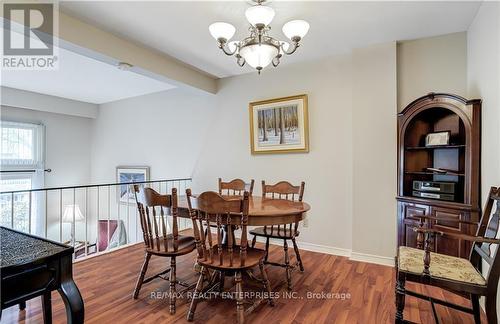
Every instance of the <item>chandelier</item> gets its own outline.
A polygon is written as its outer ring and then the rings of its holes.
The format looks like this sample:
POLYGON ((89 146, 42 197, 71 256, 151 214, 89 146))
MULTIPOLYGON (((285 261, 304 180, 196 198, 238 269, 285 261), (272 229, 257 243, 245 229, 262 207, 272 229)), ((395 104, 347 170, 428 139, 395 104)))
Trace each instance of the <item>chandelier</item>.
POLYGON ((271 28, 270 24, 275 15, 275 11, 271 7, 263 5, 266 0, 254 0, 257 4, 249 8, 245 11, 245 15, 250 25, 249 29, 250 35, 240 41, 229 41, 234 35, 236 30, 234 26, 228 23, 222 22, 215 22, 209 26, 209 33, 217 40, 219 48, 228 56, 235 56, 237 64, 241 67, 246 63, 257 70, 259 74, 263 68, 271 64, 275 67, 279 65, 281 59, 284 54, 289 55, 293 54, 299 46, 299 42, 307 33, 309 29, 309 24, 303 20, 292 20, 283 25, 282 32, 290 39, 291 43, 277 40, 269 35, 271 28))

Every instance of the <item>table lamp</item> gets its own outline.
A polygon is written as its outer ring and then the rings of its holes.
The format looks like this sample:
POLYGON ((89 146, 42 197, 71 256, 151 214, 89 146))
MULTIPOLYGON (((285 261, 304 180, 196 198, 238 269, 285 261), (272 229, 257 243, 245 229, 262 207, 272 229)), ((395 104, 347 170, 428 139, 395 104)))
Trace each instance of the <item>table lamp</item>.
MULTIPOLYGON (((79 205, 66 205, 62 220, 64 223, 68 223, 72 224, 74 219, 75 222, 80 222, 84 220, 84 217, 80 209, 79 205)), ((74 226, 71 226, 71 238, 70 242, 74 244, 75 240, 74 226)))

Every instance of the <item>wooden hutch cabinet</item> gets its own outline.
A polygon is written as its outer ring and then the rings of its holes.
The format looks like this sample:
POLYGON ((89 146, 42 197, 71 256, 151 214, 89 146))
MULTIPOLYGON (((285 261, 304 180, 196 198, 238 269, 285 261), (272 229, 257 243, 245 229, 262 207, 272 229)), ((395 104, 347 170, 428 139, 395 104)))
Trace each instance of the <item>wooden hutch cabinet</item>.
MULTIPOLYGON (((418 225, 418 219, 414 218, 415 215, 428 215, 449 220, 433 221, 429 226, 442 231, 474 234, 478 226, 459 224, 448 221, 452 218, 475 222, 479 222, 480 214, 480 168, 481 100, 467 100, 456 95, 440 93, 431 93, 410 103, 398 116, 398 245, 416 247, 416 234, 412 228, 418 225), (450 132, 448 144, 436 145, 426 145, 426 135, 437 132, 450 132), (434 192, 423 192, 418 190, 421 184, 425 184, 425 190, 435 190, 427 186, 445 186, 453 189, 451 195, 438 195, 434 192)), ((469 242, 435 236, 434 252, 467 258, 471 247, 469 242)))

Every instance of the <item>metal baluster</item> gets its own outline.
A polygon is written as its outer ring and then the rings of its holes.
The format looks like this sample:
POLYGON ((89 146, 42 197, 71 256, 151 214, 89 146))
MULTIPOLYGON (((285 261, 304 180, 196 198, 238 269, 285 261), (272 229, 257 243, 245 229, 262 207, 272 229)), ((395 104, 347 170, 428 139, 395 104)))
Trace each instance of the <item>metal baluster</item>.
POLYGON ((72 246, 75 247, 76 241, 76 228, 75 224, 76 218, 75 220, 76 206, 76 188, 73 188, 73 198, 72 222, 71 226, 72 230, 72 246))
POLYGON ((84 215, 85 219, 85 234, 84 251, 86 257, 88 254, 88 186, 85 191, 85 211, 84 215))
POLYGON ((109 248, 110 238, 110 186, 107 186, 108 190, 107 215, 108 215, 107 220, 107 248, 109 248))
POLYGON ((138 227, 139 229, 138 220, 138 209, 137 204, 134 209, 135 210, 134 214, 135 224, 135 230, 136 228, 135 235, 135 242, 138 242, 138 238, 137 240, 138 234, 138 227))
POLYGON ((49 237, 48 236, 48 191, 45 191, 45 225, 45 238, 49 237))
MULTIPOLYGON (((121 231, 120 220, 121 220, 120 213, 121 202, 119 200, 117 203, 117 224, 118 242, 118 246, 120 246, 121 231)), ((127 188, 126 198, 126 202, 127 206, 129 203, 129 199, 128 190, 127 188)), ((115 190, 115 193, 118 195, 119 193, 120 192, 116 193, 117 189, 119 191, 121 191, 121 188, 116 186, 114 186, 115 190)), ((128 189, 128 185, 126 185, 127 187, 128 189)))
MULTIPOLYGON (((129 217, 130 205, 131 204, 127 203, 126 213, 126 217, 127 227, 126 225, 128 235, 130 235, 130 224, 129 217)), ((131 196, 130 195, 130 185, 127 185, 127 197, 131 196)), ((130 240, 128 236, 127 238, 127 242, 128 244, 130 240)))
POLYGON ((99 217, 100 197, 100 187, 97 187, 97 200, 96 207, 97 205, 96 222, 96 244, 95 251, 97 255, 99 252, 99 221, 100 215, 99 217))
POLYGON ((28 233, 32 234, 31 233, 31 221, 32 203, 32 191, 29 191, 29 200, 28 217, 28 233))
POLYGON ((62 223, 62 189, 60 189, 59 202, 59 217, 60 229, 59 238, 59 242, 63 242, 62 239, 62 230, 63 232, 62 223))
POLYGON ((14 193, 11 193, 11 228, 14 229, 14 193))

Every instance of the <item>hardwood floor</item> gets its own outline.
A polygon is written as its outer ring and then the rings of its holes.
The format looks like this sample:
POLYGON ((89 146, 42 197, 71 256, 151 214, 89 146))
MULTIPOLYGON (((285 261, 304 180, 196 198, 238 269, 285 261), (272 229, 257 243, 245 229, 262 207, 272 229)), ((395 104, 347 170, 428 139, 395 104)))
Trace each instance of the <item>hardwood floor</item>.
MULTIPOLYGON (((352 261, 348 258, 305 251, 300 251, 306 269, 304 273, 293 271, 292 278, 295 293, 285 299, 283 293, 286 286, 284 270, 276 267, 267 267, 269 277, 274 291, 281 291, 280 299, 276 299, 276 304, 273 308, 263 303, 246 318, 249 323, 394 323, 394 269, 390 267, 352 261), (336 296, 321 296, 322 292, 344 294, 336 296), (314 293, 314 298, 306 298, 314 293)), ((188 307, 187 298, 178 299, 176 315, 169 315, 168 299, 151 298, 151 293, 157 291, 168 292, 168 282, 159 279, 144 285, 137 300, 132 299, 132 293, 143 259, 143 245, 137 245, 76 263, 74 267, 75 280, 84 298, 86 323, 187 323, 185 319, 188 307)), ((223 301, 219 299, 199 303, 195 316, 195 323, 224 323, 236 321, 235 302, 230 300, 223 301)), ((26 311, 19 311, 18 307, 12 307, 3 311, 1 323, 42 323, 42 318, 40 297, 27 302, 26 311)), ((434 323, 431 307, 429 303, 412 297, 406 297, 405 319, 420 323, 434 323)), ((437 306, 441 323, 474 323, 471 315, 437 306)), ((194 282, 196 275, 193 270, 195 254, 193 253, 178 259, 178 278, 194 282)), ((53 293, 53 323, 66 323, 64 307, 61 299, 57 293, 53 293)), ((466 300, 446 292, 438 290, 431 290, 432 295, 469 306, 466 300)), ((148 273, 157 272, 167 266, 166 259, 153 256, 148 273)), ((283 258, 282 248, 271 245, 270 260, 283 258)), ((429 288, 409 286, 417 291, 429 293, 429 288)), ((226 288, 231 280, 227 279, 226 288)))

